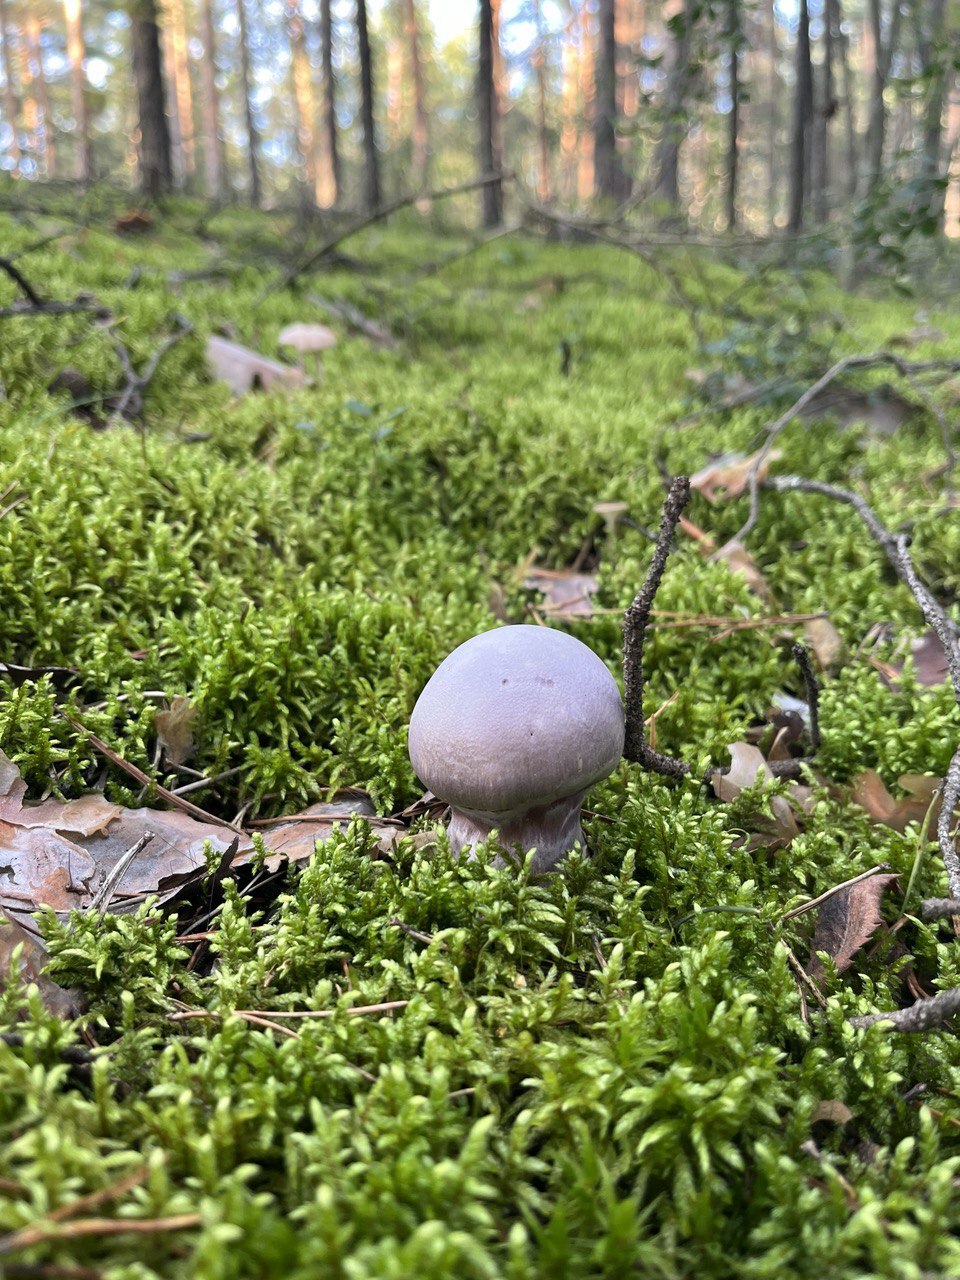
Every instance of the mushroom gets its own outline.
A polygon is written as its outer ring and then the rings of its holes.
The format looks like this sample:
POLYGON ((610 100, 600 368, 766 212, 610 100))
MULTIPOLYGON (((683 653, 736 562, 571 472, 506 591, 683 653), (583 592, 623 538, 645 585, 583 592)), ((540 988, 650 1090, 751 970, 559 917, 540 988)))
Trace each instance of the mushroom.
POLYGON ((567 633, 534 625, 512 625, 480 634, 458 647, 442 662, 421 693, 409 723, 409 751, 414 770, 425 786, 452 807, 448 838, 456 854, 497 832, 504 847, 536 848, 535 870, 547 870, 583 840, 579 810, 588 787, 613 772, 624 746, 624 716, 618 686, 599 656, 567 633))
POLYGON ((628 504, 621 501, 606 501, 593 504, 594 513, 601 516, 604 522, 606 536, 611 548, 615 547, 617 538, 618 527, 621 517, 628 511, 628 504))
POLYGON ((284 327, 278 336, 278 344, 294 348, 299 353, 301 366, 304 354, 311 353, 314 357, 314 372, 318 381, 322 375, 322 352, 336 345, 337 337, 329 327, 318 323, 295 323, 284 327))

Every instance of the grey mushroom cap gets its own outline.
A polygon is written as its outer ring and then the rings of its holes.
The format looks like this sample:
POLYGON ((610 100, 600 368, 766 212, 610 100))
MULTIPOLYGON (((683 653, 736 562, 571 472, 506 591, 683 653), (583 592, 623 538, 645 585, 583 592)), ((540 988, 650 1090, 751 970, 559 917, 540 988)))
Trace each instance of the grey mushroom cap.
POLYGON ((624 743, 624 717, 618 686, 601 660, 585 644, 562 632, 534 625, 514 625, 482 633, 459 646, 441 663, 419 697, 410 722, 409 749, 412 765, 423 784, 456 809, 493 820, 578 794, 613 771, 621 757, 624 743))

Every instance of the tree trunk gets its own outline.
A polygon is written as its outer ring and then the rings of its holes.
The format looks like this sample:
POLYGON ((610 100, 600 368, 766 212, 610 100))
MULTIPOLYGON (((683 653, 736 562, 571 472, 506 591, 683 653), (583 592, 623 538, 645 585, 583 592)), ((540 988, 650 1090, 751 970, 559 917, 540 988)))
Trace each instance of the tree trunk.
POLYGON ((381 199, 379 165, 375 135, 372 57, 369 39, 366 0, 356 0, 356 20, 359 52, 361 91, 361 116, 363 132, 363 205, 370 212, 380 207, 381 199))
POLYGON ((796 72, 791 139, 787 230, 793 233, 798 233, 802 226, 809 160, 810 125, 812 117, 812 69, 810 53, 809 16, 807 0, 800 0, 795 68, 796 72))
MULTIPOLYGON (((943 142, 943 115, 947 86, 947 79, 943 41, 945 26, 945 0, 931 0, 929 7, 929 22, 926 28, 921 27, 923 37, 921 46, 922 72, 927 86, 923 108, 923 130, 920 174, 928 183, 935 183, 941 176, 941 154, 943 142)), ((929 213, 940 221, 943 215, 943 193, 931 185, 929 197, 929 213)))
POLYGON ((14 78, 12 48, 6 4, 6 0, 0 0, 0 38, 2 38, 2 49, 4 80, 4 111, 12 132, 12 138, 10 150, 15 169, 19 167, 21 159, 18 130, 20 113, 14 78))
POLYGON ((42 121, 42 145, 45 171, 48 178, 54 179, 58 176, 57 155, 57 146, 46 76, 43 60, 41 26, 38 18, 31 16, 27 18, 26 31, 36 83, 37 100, 42 121))
POLYGON ((631 120, 637 115, 639 107, 639 64, 642 53, 642 21, 639 0, 617 0, 616 28, 618 35, 618 115, 631 120))
POLYGON ((537 41, 534 55, 537 86, 537 138, 538 142, 537 183, 536 189, 538 200, 542 203, 548 202, 551 197, 550 166, 550 150, 547 123, 546 49, 546 35, 543 19, 542 0, 534 0, 537 41))
POLYGON ((778 140, 780 120, 780 82, 779 65, 780 53, 777 37, 777 25, 775 0, 767 0, 764 10, 767 26, 767 53, 769 66, 767 134, 766 139, 767 215, 768 229, 771 234, 775 231, 778 205, 778 140))
POLYGON ((175 104, 175 115, 179 140, 182 170, 182 185, 189 185, 196 172, 196 152, 193 113, 193 100, 188 53, 188 41, 184 8, 184 0, 165 0, 167 20, 169 25, 170 61, 175 104))
POLYGON ((726 226, 728 231, 735 230, 737 219, 737 193, 738 171, 740 76, 741 38, 738 0, 727 0, 727 36, 729 56, 730 106, 727 123, 726 193, 726 226))
POLYGON ((692 44, 693 24, 697 10, 697 0, 683 0, 679 29, 673 37, 671 52, 672 57, 664 99, 662 132, 657 151, 657 195, 675 210, 679 209, 679 163, 681 142, 689 126, 683 115, 691 72, 690 64, 692 44))
MULTIPOLYGON (((480 135, 479 161, 482 175, 497 173, 497 147, 496 143, 498 107, 495 78, 494 47, 494 17, 492 0, 480 0, 479 19, 479 55, 477 88, 480 135)), ((492 228, 501 225, 503 212, 502 185, 498 180, 487 184, 481 189, 483 227, 492 228)))
POLYGON ((843 101, 845 148, 846 159, 843 189, 847 200, 851 200, 855 197, 858 183, 857 148, 857 135, 854 112, 855 88, 849 54, 849 39, 843 27, 840 0, 827 0, 834 12, 836 29, 839 34, 838 46, 843 84, 843 101))
POLYGON ((564 29, 561 39, 561 133, 560 137, 561 187, 563 197, 571 201, 576 191, 577 181, 577 118, 578 74, 575 24, 572 17, 564 29))
POLYGON ((296 143, 299 158, 298 171, 301 200, 306 208, 314 206, 317 183, 314 118, 315 112, 309 62, 305 42, 300 0, 286 0, 286 13, 291 52, 296 143))
POLYGON ((157 0, 136 0, 131 11, 131 41, 133 60, 133 74, 137 92, 139 131, 138 161, 140 186, 145 194, 155 197, 169 191, 172 186, 171 140, 167 122, 157 0))
POLYGON ((581 203, 587 203, 594 192, 594 134, 593 123, 595 116, 594 42, 590 29, 590 11, 588 5, 582 2, 580 6, 579 19, 578 45, 581 116, 578 143, 578 170, 577 193, 581 203))
POLYGON ((201 90, 201 101, 203 128, 204 177, 207 196, 214 201, 221 201, 226 196, 225 167, 220 132, 219 94, 216 83, 216 39, 212 0, 201 0, 201 35, 204 48, 204 55, 200 62, 201 90))
POLYGON ((71 95, 71 107, 74 121, 75 153, 75 176, 83 183, 90 182, 94 176, 94 169, 86 91, 84 67, 85 52, 81 10, 81 0, 64 0, 64 14, 67 33, 67 52, 70 65, 71 95))
POLYGON ((408 44, 412 75, 414 113, 412 135, 412 162, 413 178, 417 189, 422 190, 428 185, 429 147, 429 137, 422 56, 420 46, 419 26, 415 0, 404 0, 405 28, 408 44))
POLYGON ((335 82, 333 70, 333 29, 331 0, 321 0, 320 7, 321 58, 322 64, 323 94, 320 155, 317 198, 321 208, 332 208, 338 201, 340 174, 336 117, 335 112, 335 82))
POLYGON ((955 75, 947 111, 948 131, 946 166, 948 181, 945 195, 944 228, 945 234, 951 238, 960 238, 960 153, 957 148, 960 143, 960 76, 955 75))
POLYGON ((866 166, 863 181, 864 190, 873 191, 883 177, 883 161, 887 119, 884 94, 893 58, 898 46, 901 21, 901 0, 893 0, 889 31, 887 41, 883 41, 881 0, 868 0, 868 29, 871 47, 871 84, 865 150, 866 166))
POLYGON ((248 143, 248 166, 250 185, 250 200, 254 207, 260 207, 262 200, 262 194, 259 163, 260 140, 254 116, 252 102, 252 71, 245 0, 237 0, 237 8, 241 61, 241 86, 248 143))
POLYGON ((594 66, 595 70, 594 165, 595 193, 599 198, 617 200, 626 196, 624 176, 620 168, 616 149, 617 75, 616 9, 615 0, 599 0, 599 41, 594 66))
POLYGON ((839 33, 836 27, 835 5, 832 0, 825 0, 823 22, 824 53, 822 74, 816 109, 814 147, 814 207, 817 221, 822 224, 828 220, 830 201, 830 137, 829 124, 837 109, 834 80, 834 55, 835 43, 839 33))

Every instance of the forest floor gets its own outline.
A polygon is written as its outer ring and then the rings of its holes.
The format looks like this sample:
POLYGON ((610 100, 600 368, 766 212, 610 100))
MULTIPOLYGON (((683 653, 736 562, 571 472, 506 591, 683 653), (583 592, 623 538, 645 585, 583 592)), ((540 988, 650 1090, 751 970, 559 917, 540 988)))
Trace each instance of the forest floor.
MULTIPOLYGON (((854 509, 828 496, 758 487, 756 524, 729 548, 748 515, 747 470, 770 425, 842 356, 886 352, 897 358, 848 370, 779 432, 757 478, 798 475, 857 491, 888 530, 909 529, 919 573, 955 619, 960 591, 960 511, 945 464, 960 395, 960 358, 960 314, 895 295, 844 296, 825 275, 797 275, 768 258, 749 269, 685 250, 638 252, 513 234, 478 248, 409 219, 365 230, 287 288, 281 274, 308 245, 285 219, 175 203, 140 231, 114 227, 112 206, 0 215, 0 243, 24 281, 0 277, 0 791, 5 859, 0 904, 22 923, 0 932, 0 955, 33 976, 41 932, 50 965, 38 988, 10 979, 0 999, 0 1269, 5 1276, 328 1277, 936 1277, 960 1272, 960 1044, 950 1024, 915 1035, 849 1021, 959 985, 960 948, 949 919, 922 919, 921 901, 948 891, 932 807, 960 735, 947 663, 910 591, 854 509), (678 784, 626 763, 588 795, 587 852, 539 879, 527 868, 452 860, 431 813, 403 813, 421 795, 406 756, 406 723, 425 680, 456 644, 503 621, 558 625, 591 646, 619 677, 623 614, 644 579, 669 475, 695 476, 647 637, 645 706, 658 748, 688 762, 691 774, 678 784), (164 808, 179 788, 212 820, 244 828, 362 788, 373 825, 355 819, 291 869, 271 872, 263 848, 234 876, 216 855, 185 888, 120 915, 91 908, 87 885, 60 884, 88 910, 28 914, 32 845, 15 773, 36 799, 164 808), (237 395, 210 375, 205 344, 217 332, 280 361, 279 329, 295 321, 330 323, 339 337, 315 386, 279 384, 237 395), (811 692, 791 653, 804 640, 818 669, 820 747, 810 741, 811 692), (81 994, 82 1013, 63 1004, 49 980, 81 994), (609 530, 594 504, 626 504, 609 530), (819 895, 873 870, 817 908, 819 895)), ((51 816, 47 834, 80 829, 51 816)))

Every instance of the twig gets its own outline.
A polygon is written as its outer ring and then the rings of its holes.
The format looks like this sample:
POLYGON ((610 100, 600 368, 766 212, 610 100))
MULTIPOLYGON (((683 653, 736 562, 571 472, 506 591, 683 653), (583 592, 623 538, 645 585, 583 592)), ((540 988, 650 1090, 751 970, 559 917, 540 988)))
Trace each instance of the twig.
MULTIPOLYGON (((910 581, 904 570, 904 560, 897 547, 897 535, 885 527, 863 497, 853 491, 835 485, 798 476, 776 476, 763 481, 763 487, 781 493, 796 492, 811 493, 826 497, 852 507, 886 555, 893 569, 903 584, 913 591, 910 581)), ((946 625, 955 635, 960 631, 960 625, 946 617, 946 625)), ((929 593, 924 586, 924 594, 929 597, 929 593)), ((904 553, 908 562, 910 554, 904 553)))
MULTIPOLYGON (((354 1006, 343 1009, 309 1010, 305 1011, 251 1010, 236 1009, 231 1011, 238 1016, 246 1018, 257 1018, 263 1021, 267 1019, 295 1019, 320 1020, 332 1018, 340 1014, 359 1016, 390 1012, 405 1007, 409 1004, 409 1000, 395 1000, 364 1006, 354 1006)), ((184 1009, 168 1015, 169 1021, 184 1021, 200 1018, 221 1018, 225 1015, 218 1011, 202 1009, 184 1009)), ((278 1028, 286 1034, 290 1034, 287 1028, 278 1028)))
POLYGON ((804 645, 798 642, 792 646, 792 653, 800 669, 804 682, 809 713, 809 731, 811 755, 815 756, 818 752, 821 744, 821 736, 819 722, 819 700, 820 686, 813 669, 808 651, 804 645))
POLYGON ((960 1012, 960 988, 952 988, 928 999, 918 1001, 905 1009, 859 1016, 848 1019, 850 1024, 861 1029, 880 1023, 891 1023, 893 1030, 905 1033, 917 1033, 942 1026, 960 1012))
POLYGON ((832 887, 818 896, 786 912, 781 918, 781 924, 786 922, 819 907, 823 903, 837 894, 863 881, 890 870, 889 865, 885 863, 881 863, 860 874, 832 887))
POLYGON ((422 200, 433 202, 469 192, 495 183, 508 180, 513 175, 504 171, 485 175, 444 189, 415 192, 397 199, 353 220, 346 228, 330 237, 317 249, 312 252, 283 276, 280 281, 267 287, 258 302, 278 288, 287 288, 301 276, 310 271, 342 243, 368 227, 388 218, 397 212, 422 200))
POLYGON ((114 1219, 100 1218, 80 1219, 61 1224, 47 1222, 29 1226, 0 1239, 0 1256, 8 1253, 47 1241, 57 1241, 89 1236, 111 1236, 127 1234, 141 1235, 189 1229, 201 1225, 201 1216, 198 1212, 161 1218, 149 1219, 114 1219))
POLYGON ((241 835, 245 834, 242 829, 219 817, 206 811, 164 787, 137 766, 128 761, 84 726, 62 712, 66 720, 79 732, 83 733, 91 747, 117 767, 142 784, 153 787, 158 795, 172 805, 202 822, 209 823, 224 827, 241 835))
POLYGON ((174 331, 164 339, 146 364, 142 373, 138 373, 134 367, 127 347, 114 331, 113 336, 115 348, 124 370, 126 382, 117 399, 107 425, 114 425, 124 417, 137 415, 142 411, 144 394, 156 373, 162 359, 177 342, 194 330, 191 321, 177 313, 174 317, 174 331))
POLYGON ((649 623, 651 609, 662 578, 674 533, 682 511, 689 496, 690 486, 688 476, 673 478, 664 506, 654 554, 643 585, 624 615, 624 638, 623 661, 625 692, 625 717, 626 731, 624 753, 626 758, 652 771, 676 778, 684 777, 689 771, 689 766, 653 750, 644 739, 643 688, 643 656, 646 629, 649 623))
POLYGON ((390 925, 399 929, 416 940, 428 945, 434 941, 433 935, 427 934, 417 930, 403 921, 399 917, 393 916, 389 922, 390 925))
POLYGON ((926 921, 932 921, 951 916, 960 916, 960 899, 952 898, 931 898, 922 901, 920 911, 921 918, 926 921))
POLYGON ((243 766, 236 766, 220 773, 209 777, 202 776, 197 780, 171 790, 174 795, 182 796, 193 791, 212 786, 243 771, 243 766))
POLYGON ((23 273, 15 264, 11 258, 5 257, 0 257, 0 267, 14 282, 20 289, 35 309, 43 309, 46 304, 44 300, 32 285, 23 273))
POLYGON ((783 430, 802 413, 816 397, 841 375, 852 369, 862 369, 885 365, 891 366, 909 382, 919 373, 940 372, 947 374, 960 372, 960 361, 943 359, 918 362, 908 362, 894 352, 878 351, 872 353, 846 356, 837 361, 782 414, 765 428, 766 439, 756 454, 748 476, 748 484, 751 506, 747 520, 726 546, 744 539, 755 526, 759 512, 759 477, 774 443, 783 430))
POLYGON ((134 860, 155 837, 155 833, 147 831, 118 860, 105 879, 88 906, 88 913, 98 912, 102 915, 106 913, 114 890, 121 881, 127 870, 134 860))

